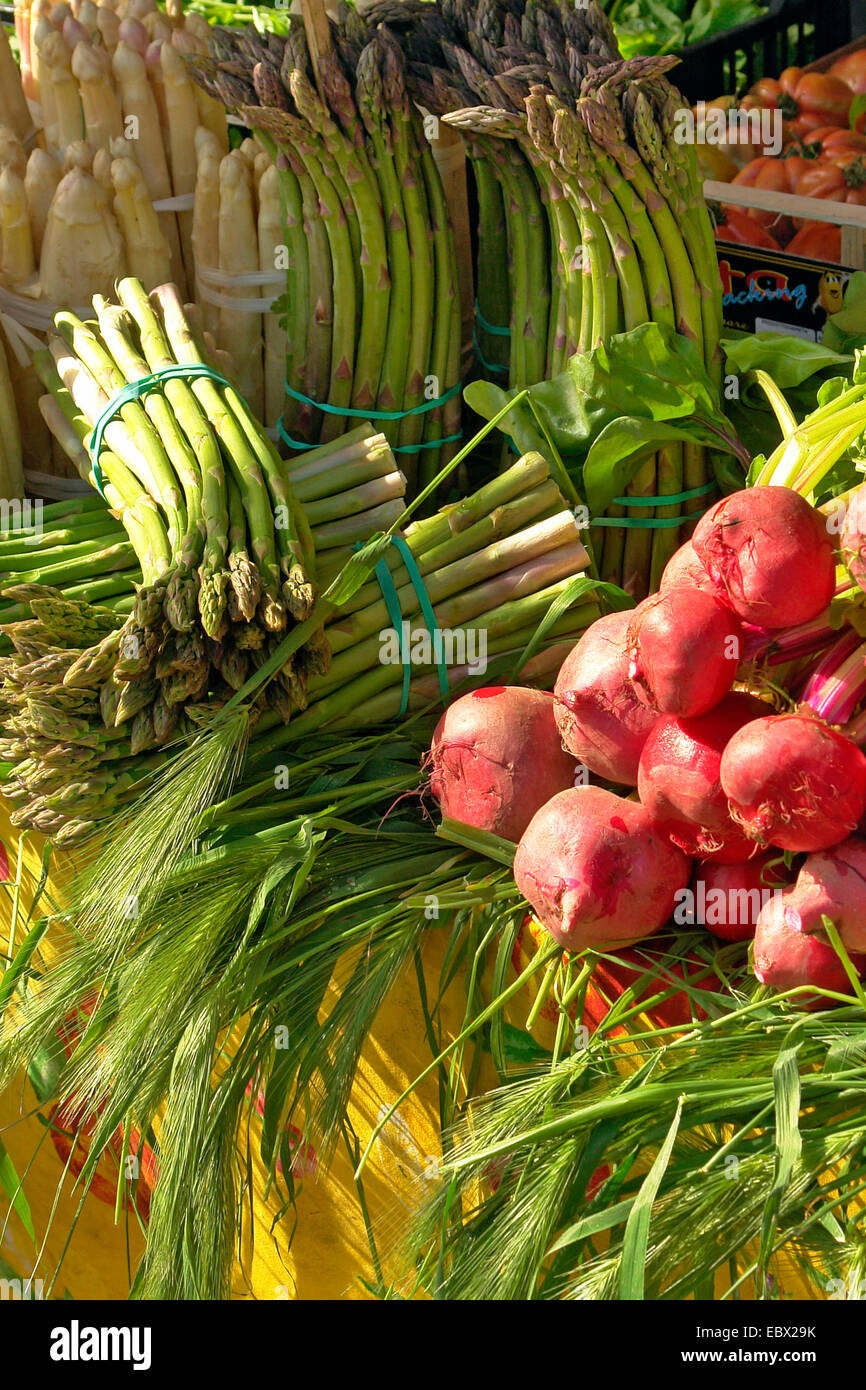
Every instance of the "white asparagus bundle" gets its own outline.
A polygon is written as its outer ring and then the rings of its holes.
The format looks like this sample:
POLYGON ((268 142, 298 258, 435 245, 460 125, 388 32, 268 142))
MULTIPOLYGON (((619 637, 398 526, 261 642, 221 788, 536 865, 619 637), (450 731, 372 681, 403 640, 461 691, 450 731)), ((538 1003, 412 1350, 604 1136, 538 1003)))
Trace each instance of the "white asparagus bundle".
MULTIPOLYGON (((195 134, 198 127, 198 109, 194 85, 188 75, 182 59, 169 43, 163 43, 160 50, 160 64, 165 86, 165 97, 168 122, 170 165, 173 194, 177 196, 194 194, 196 178, 195 134)), ((192 211, 177 214, 184 265, 191 282, 194 262, 192 246, 192 211)))
POLYGON ((78 81, 85 122, 86 137, 94 150, 109 146, 111 139, 123 137, 123 120, 120 106, 108 70, 97 50, 85 43, 78 43, 72 55, 72 73, 78 81))
MULTIPOLYGON (((39 399, 42 388, 33 370, 30 352, 40 341, 28 333, 27 340, 14 322, 4 317, 2 340, 5 349, 11 387, 13 392, 20 434, 23 464, 43 472, 47 471, 46 462, 53 458, 53 443, 39 407, 39 399)), ((67 471, 64 465, 62 472, 65 477, 67 471)))
POLYGON ((14 393, 5 348, 0 340, 0 498, 10 501, 24 498, 23 463, 21 433, 14 393))
POLYGON ((103 4, 98 7, 97 24, 99 33, 106 51, 113 55, 119 42, 120 19, 116 12, 107 5, 103 4))
MULTIPOLYGON (((275 313, 268 312, 263 315, 264 422, 271 427, 281 419, 285 395, 286 358, 287 342, 286 332, 275 313)), ((279 192, 279 175, 275 165, 269 164, 262 174, 258 188, 258 224, 259 265, 262 272, 275 272, 278 258, 278 248, 283 245, 284 235, 279 192)), ((270 292, 264 286, 262 293, 266 295, 270 292)))
POLYGON ((23 178, 8 165, 0 169, 0 279, 10 288, 17 289, 27 286, 34 280, 35 263, 31 227, 23 178))
MULTIPOLYGON (((147 68, 143 57, 126 43, 119 42, 113 56, 112 66, 119 93, 125 122, 133 121, 135 155, 151 198, 155 202, 169 198, 172 194, 172 184, 160 125, 159 108, 148 78, 147 68)), ((158 214, 162 231, 168 245, 171 259, 171 278, 184 294, 186 283, 177 218, 175 212, 165 211, 158 214)))
POLYGON ((37 45, 40 59, 40 81, 46 141, 51 149, 63 152, 69 143, 82 137, 85 131, 83 110, 77 80, 72 72, 70 54, 61 35, 52 29, 37 45))
POLYGON ((26 155, 23 144, 17 134, 11 128, 0 124, 0 167, 10 169, 23 178, 26 168, 26 155))
POLYGON ((125 245, 128 273, 141 281, 148 292, 158 285, 166 283, 172 277, 169 247, 152 204, 141 170, 132 158, 127 156, 112 160, 110 173, 114 191, 113 206, 125 245))
MULTIPOLYGON (((258 241, 250 165, 241 153, 233 151, 221 160, 219 182, 219 268, 222 276, 241 276, 259 272, 258 241)), ((264 408, 264 387, 262 357, 262 318, 258 314, 221 307, 219 341, 230 346, 235 360, 238 384, 254 415, 261 420, 264 408)), ((228 298, 249 299, 252 291, 243 287, 234 289, 221 288, 220 295, 228 298)))
POLYGON ((41 104, 42 127, 47 131, 57 124, 53 106, 53 95, 50 83, 46 84, 44 80, 41 45, 51 34, 56 32, 48 17, 50 6, 44 2, 38 9, 34 4, 34 17, 36 21, 32 31, 32 66, 31 73, 34 93, 31 99, 41 104))
POLYGON ((113 197, 114 189, 111 177, 111 171, 112 155, 109 149, 101 146, 96 152, 93 158, 91 171, 95 179, 111 198, 113 197))
POLYGON ((12 128, 22 141, 31 133, 33 124, 27 104, 15 60, 6 30, 0 26, 0 122, 12 128))
POLYGON ((209 132, 200 126, 196 134, 197 174, 193 215, 192 247, 193 251, 196 301, 200 304, 204 329, 219 337, 220 318, 219 310, 209 297, 203 281, 203 272, 218 267, 219 263, 220 157, 216 149, 216 144, 209 132))
POLYGON ((127 273, 123 240, 110 204, 109 195, 92 174, 76 166, 62 177, 51 206, 46 224, 40 269, 40 279, 44 296, 50 303, 73 306, 88 302, 94 293, 100 293, 127 273))
POLYGON ((37 147, 31 153, 28 159, 24 182, 35 258, 40 261, 43 240, 49 209, 62 175, 60 165, 56 158, 47 151, 37 147))

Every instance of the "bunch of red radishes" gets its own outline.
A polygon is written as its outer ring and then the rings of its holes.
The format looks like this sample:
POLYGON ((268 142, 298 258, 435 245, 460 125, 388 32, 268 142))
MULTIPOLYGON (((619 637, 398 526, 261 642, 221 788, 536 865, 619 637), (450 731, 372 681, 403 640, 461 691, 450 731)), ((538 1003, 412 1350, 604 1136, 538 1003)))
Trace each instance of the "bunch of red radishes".
POLYGON ((807 623, 826 611, 835 592, 837 556, 824 516, 788 488, 766 487, 739 491, 715 505, 668 564, 658 592, 630 611, 603 616, 580 640, 561 667, 553 695, 516 686, 475 691, 452 704, 434 731, 431 788, 446 816, 515 841, 515 882, 553 938, 571 950, 635 941, 658 930, 685 900, 730 904, 741 911, 706 913, 706 925, 727 939, 754 938, 754 969, 759 980, 784 989, 802 985, 848 992, 847 976, 824 928, 830 920, 859 970, 866 950, 866 841, 855 834, 866 810, 866 758, 854 742, 806 709, 781 712, 736 685, 747 638, 807 623), (589 782, 588 774, 638 793, 618 794, 589 782))

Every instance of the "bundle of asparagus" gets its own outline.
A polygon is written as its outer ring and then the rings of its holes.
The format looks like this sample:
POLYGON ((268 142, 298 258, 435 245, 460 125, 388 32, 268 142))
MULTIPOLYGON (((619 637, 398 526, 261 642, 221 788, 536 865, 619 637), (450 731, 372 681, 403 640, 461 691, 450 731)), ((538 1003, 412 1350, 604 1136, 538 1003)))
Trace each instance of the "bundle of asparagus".
MULTIPOLYGON (((310 528, 288 486, 278 456, 236 389, 207 365, 207 348, 191 327, 175 287, 163 285, 149 298, 137 280, 125 279, 118 284, 119 305, 94 296, 96 326, 86 325, 73 312, 59 312, 49 353, 37 354, 35 364, 48 393, 41 401, 46 423, 78 462, 83 475, 104 481, 105 495, 122 520, 141 566, 142 580, 134 611, 123 630, 83 657, 65 679, 70 687, 102 686, 105 722, 117 727, 133 718, 136 747, 164 743, 175 727, 181 705, 213 691, 237 690, 290 622, 305 620, 313 606, 313 542, 310 528), (128 384, 151 377, 158 377, 118 398, 128 384)), ((312 641, 283 673, 272 699, 285 707, 290 690, 301 704, 306 673, 324 661, 322 642, 312 641)))
POLYGON ((380 421, 413 486, 419 473, 426 482, 451 455, 459 432, 460 308, 454 245, 441 179, 419 115, 409 98, 400 46, 364 26, 354 11, 350 19, 357 46, 319 54, 318 68, 324 100, 317 94, 302 24, 292 20, 287 37, 221 29, 210 30, 210 56, 183 55, 200 85, 244 120, 272 154, 280 175, 289 263, 286 303, 288 397, 283 420, 284 439, 304 446, 338 437, 352 412, 380 421))
MULTIPOLYGON (((510 386, 527 385, 560 372, 571 354, 605 343, 611 335, 650 320, 672 326, 697 344, 713 381, 721 383, 721 291, 712 233, 692 148, 674 139, 674 115, 685 103, 663 75, 676 61, 673 57, 620 61, 611 25, 594 0, 577 8, 554 0, 514 4, 499 0, 394 3, 384 0, 367 11, 366 20, 392 30, 408 53, 411 92, 422 105, 461 131, 475 176, 479 206, 478 338, 483 360, 494 369, 507 366, 510 386), (510 338, 488 330, 510 326, 510 338)), ((678 539, 676 528, 642 526, 597 528, 594 539, 602 575, 640 595, 655 584, 678 539)), ((646 463, 628 490, 635 497, 673 497, 705 486, 709 477, 702 449, 668 448, 646 463)), ((669 520, 683 510, 676 504, 640 508, 639 518, 669 520)))
POLYGON ((260 762, 272 750, 323 728, 346 731, 375 725, 444 698, 466 678, 481 684, 514 671, 544 616, 550 614, 534 660, 523 667, 521 679, 551 683, 566 651, 600 612, 596 583, 581 576, 589 557, 576 532, 574 518, 540 453, 530 453, 464 500, 407 526, 399 535, 418 571, 432 612, 433 625, 423 613, 422 598, 402 550, 392 546, 385 555, 401 617, 399 628, 378 577, 374 577, 332 613, 323 630, 332 658, 328 671, 311 676, 307 689, 309 705, 285 727, 267 733, 269 721, 259 722, 253 758, 260 762), (402 694, 406 662, 412 672, 407 701, 402 694), (441 688, 440 660, 447 669, 447 688, 441 688))
MULTIPOLYGON (((134 584, 142 582, 138 559, 123 525, 111 514, 104 500, 95 494, 47 506, 32 504, 19 523, 0 533, 0 625, 15 624, 36 616, 27 599, 32 590, 48 587, 64 597, 81 602, 97 602, 121 614, 131 613, 135 596, 134 584)), ((7 654, 13 649, 12 636, 21 634, 17 628, 15 633, 4 631, 0 641, 0 651, 7 654)))
MULTIPOLYGON (((200 124, 212 133, 224 155, 229 149, 224 106, 194 86, 186 74, 181 54, 197 49, 204 52, 208 24, 201 15, 184 15, 178 0, 171 0, 163 13, 153 0, 127 0, 98 4, 83 0, 51 4, 49 0, 19 0, 15 7, 21 66, 19 85, 44 131, 49 152, 61 158, 70 144, 86 138, 94 153, 122 137, 135 152, 150 202, 173 198, 182 200, 180 208, 166 208, 159 213, 160 227, 169 252, 171 276, 183 291, 192 281, 192 197, 195 180, 194 134, 200 124)), ((13 89, 0 104, 5 121, 22 136, 19 94, 13 89)))

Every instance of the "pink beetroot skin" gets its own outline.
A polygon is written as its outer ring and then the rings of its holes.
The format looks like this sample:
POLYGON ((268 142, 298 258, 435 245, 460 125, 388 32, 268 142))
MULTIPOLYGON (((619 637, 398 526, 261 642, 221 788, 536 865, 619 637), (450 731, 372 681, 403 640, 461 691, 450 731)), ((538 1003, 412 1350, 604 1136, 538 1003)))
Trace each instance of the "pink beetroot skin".
POLYGON ((828 850, 811 854, 802 865, 793 890, 787 920, 792 929, 809 934, 823 933, 824 917, 833 922, 846 949, 851 953, 866 953, 866 839, 852 836, 828 850))
POLYGON ((616 612, 598 619, 582 636, 562 665, 554 688, 555 716, 564 746, 591 771, 612 782, 634 786, 637 780, 638 763, 645 740, 658 715, 639 699, 628 673, 627 635, 631 612, 616 612))
POLYGON ((840 552, 843 559, 856 583, 862 590, 866 590, 866 487, 861 487, 856 491, 847 504, 840 540, 840 552))
POLYGON ((733 733, 766 712, 767 706, 745 694, 731 693, 707 713, 690 719, 671 715, 661 716, 648 736, 639 762, 638 783, 639 798, 657 824, 679 848, 691 855, 724 863, 738 863, 751 857, 757 848, 730 816, 727 799, 720 784, 720 765, 723 752, 733 733))
POLYGON ((732 736, 721 758, 720 778, 732 815, 747 835, 759 844, 797 852, 808 852, 828 848, 849 837, 866 811, 866 758, 853 742, 810 715, 784 714, 753 720, 732 736))
MULTIPOLYGON (((824 934, 806 935, 793 928, 789 920, 792 907, 796 910, 796 893, 792 890, 770 900, 762 909, 756 927, 753 952, 754 973, 759 982, 781 991, 808 985, 846 995, 851 995, 851 987, 841 962, 824 934)), ((818 994, 798 998, 799 1006, 815 1009, 831 1007, 833 1002, 818 994)), ((866 958, 857 956, 851 961, 861 975, 866 958)))
POLYGON ((835 592, 835 559, 833 542, 824 517, 799 494, 785 487, 754 487, 723 498, 699 520, 692 539, 694 550, 724 599, 744 621, 769 629, 792 627, 815 618, 827 608, 835 592))
POLYGON ((690 717, 706 713, 727 694, 735 678, 740 654, 741 630, 738 620, 721 602, 703 591, 674 588, 651 596, 633 610, 628 632, 630 656, 629 674, 642 701, 660 712, 690 717))
POLYGON ((522 687, 487 687, 463 696, 448 707, 434 731, 430 753, 432 769, 430 787, 444 815, 517 842, 536 811, 556 793, 574 785, 576 760, 563 749, 554 715, 554 702, 551 693, 522 687))
POLYGON ((659 592, 664 593, 673 588, 699 589, 716 597, 722 597, 718 592, 717 586, 698 557, 691 542, 687 540, 672 556, 663 570, 659 585, 659 592))
POLYGON ((513 864, 516 884, 553 938, 569 951, 633 941, 657 931, 671 916, 678 891, 688 884, 691 861, 659 833, 645 808, 598 787, 582 786, 556 795, 536 813, 520 840, 513 864))
POLYGON ((766 902, 787 885, 780 866, 774 862, 773 854, 758 855, 744 863, 700 863, 696 865, 692 888, 697 906, 703 905, 703 915, 698 920, 714 935, 726 941, 744 941, 754 937, 758 917, 766 902))

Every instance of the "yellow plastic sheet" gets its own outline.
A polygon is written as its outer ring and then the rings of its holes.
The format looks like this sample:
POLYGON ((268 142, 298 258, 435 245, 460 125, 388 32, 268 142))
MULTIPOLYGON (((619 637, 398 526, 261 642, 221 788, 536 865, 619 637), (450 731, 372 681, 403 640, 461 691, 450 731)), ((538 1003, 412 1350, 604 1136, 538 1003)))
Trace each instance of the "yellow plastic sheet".
MULTIPOLYGON (((234 1299, 338 1300, 371 1298, 364 1284, 388 1284, 399 1275, 399 1243, 417 1205, 435 1181, 440 1156, 437 1079, 432 1074, 385 1124, 364 1173, 362 1193, 354 1180, 355 1155, 340 1147, 327 1172, 312 1148, 294 1150, 297 1206, 274 1225, 280 1201, 266 1197, 264 1168, 254 1164, 254 1249, 241 1251, 233 1276, 234 1299), (372 1250, 368 1227, 375 1229, 377 1249, 372 1250)), ((21 1278, 47 1279, 63 1257, 55 1295, 106 1300, 126 1298, 144 1243, 134 1212, 125 1211, 115 1225, 116 1166, 103 1159, 104 1173, 85 1199, 71 1240, 68 1235, 82 1196, 68 1176, 58 1201, 57 1190, 65 1162, 40 1118, 37 1097, 25 1079, 0 1095, 0 1138, 23 1182, 41 1255, 39 1262, 22 1220, 14 1214, 0 1243, 0 1278, 11 1270, 21 1278)), ((414 972, 409 968, 392 990, 364 1049, 348 1115, 361 1152, 375 1126, 431 1058, 414 972)), ((21 848, 21 910, 25 912, 39 877, 42 843, 28 836, 21 848)), ((430 931, 422 952, 428 994, 436 996, 446 932, 430 931)), ((440 1010, 446 1038, 455 1036, 462 1024, 464 1002, 459 980, 440 1010)), ((815 1298, 815 1293, 783 1259, 776 1272, 784 1299, 815 1298)), ((54 862, 47 889, 56 902, 75 867, 70 856, 59 855, 54 862)), ((7 947, 12 915, 13 887, 0 885, 0 950, 7 947)), ((7 848, 14 879, 19 841, 0 805, 0 838, 7 848)), ((511 1021, 522 1026, 535 993, 529 987, 513 1000, 511 1021)), ((545 1005, 533 1031, 542 1046, 552 1045, 553 1018, 545 1005)), ((492 1068, 481 1067, 480 1087, 496 1084, 492 1068)), ((530 960, 518 947, 512 964, 522 971, 530 960)), ((719 1278, 715 1295, 722 1296, 726 1282, 719 1278)))

